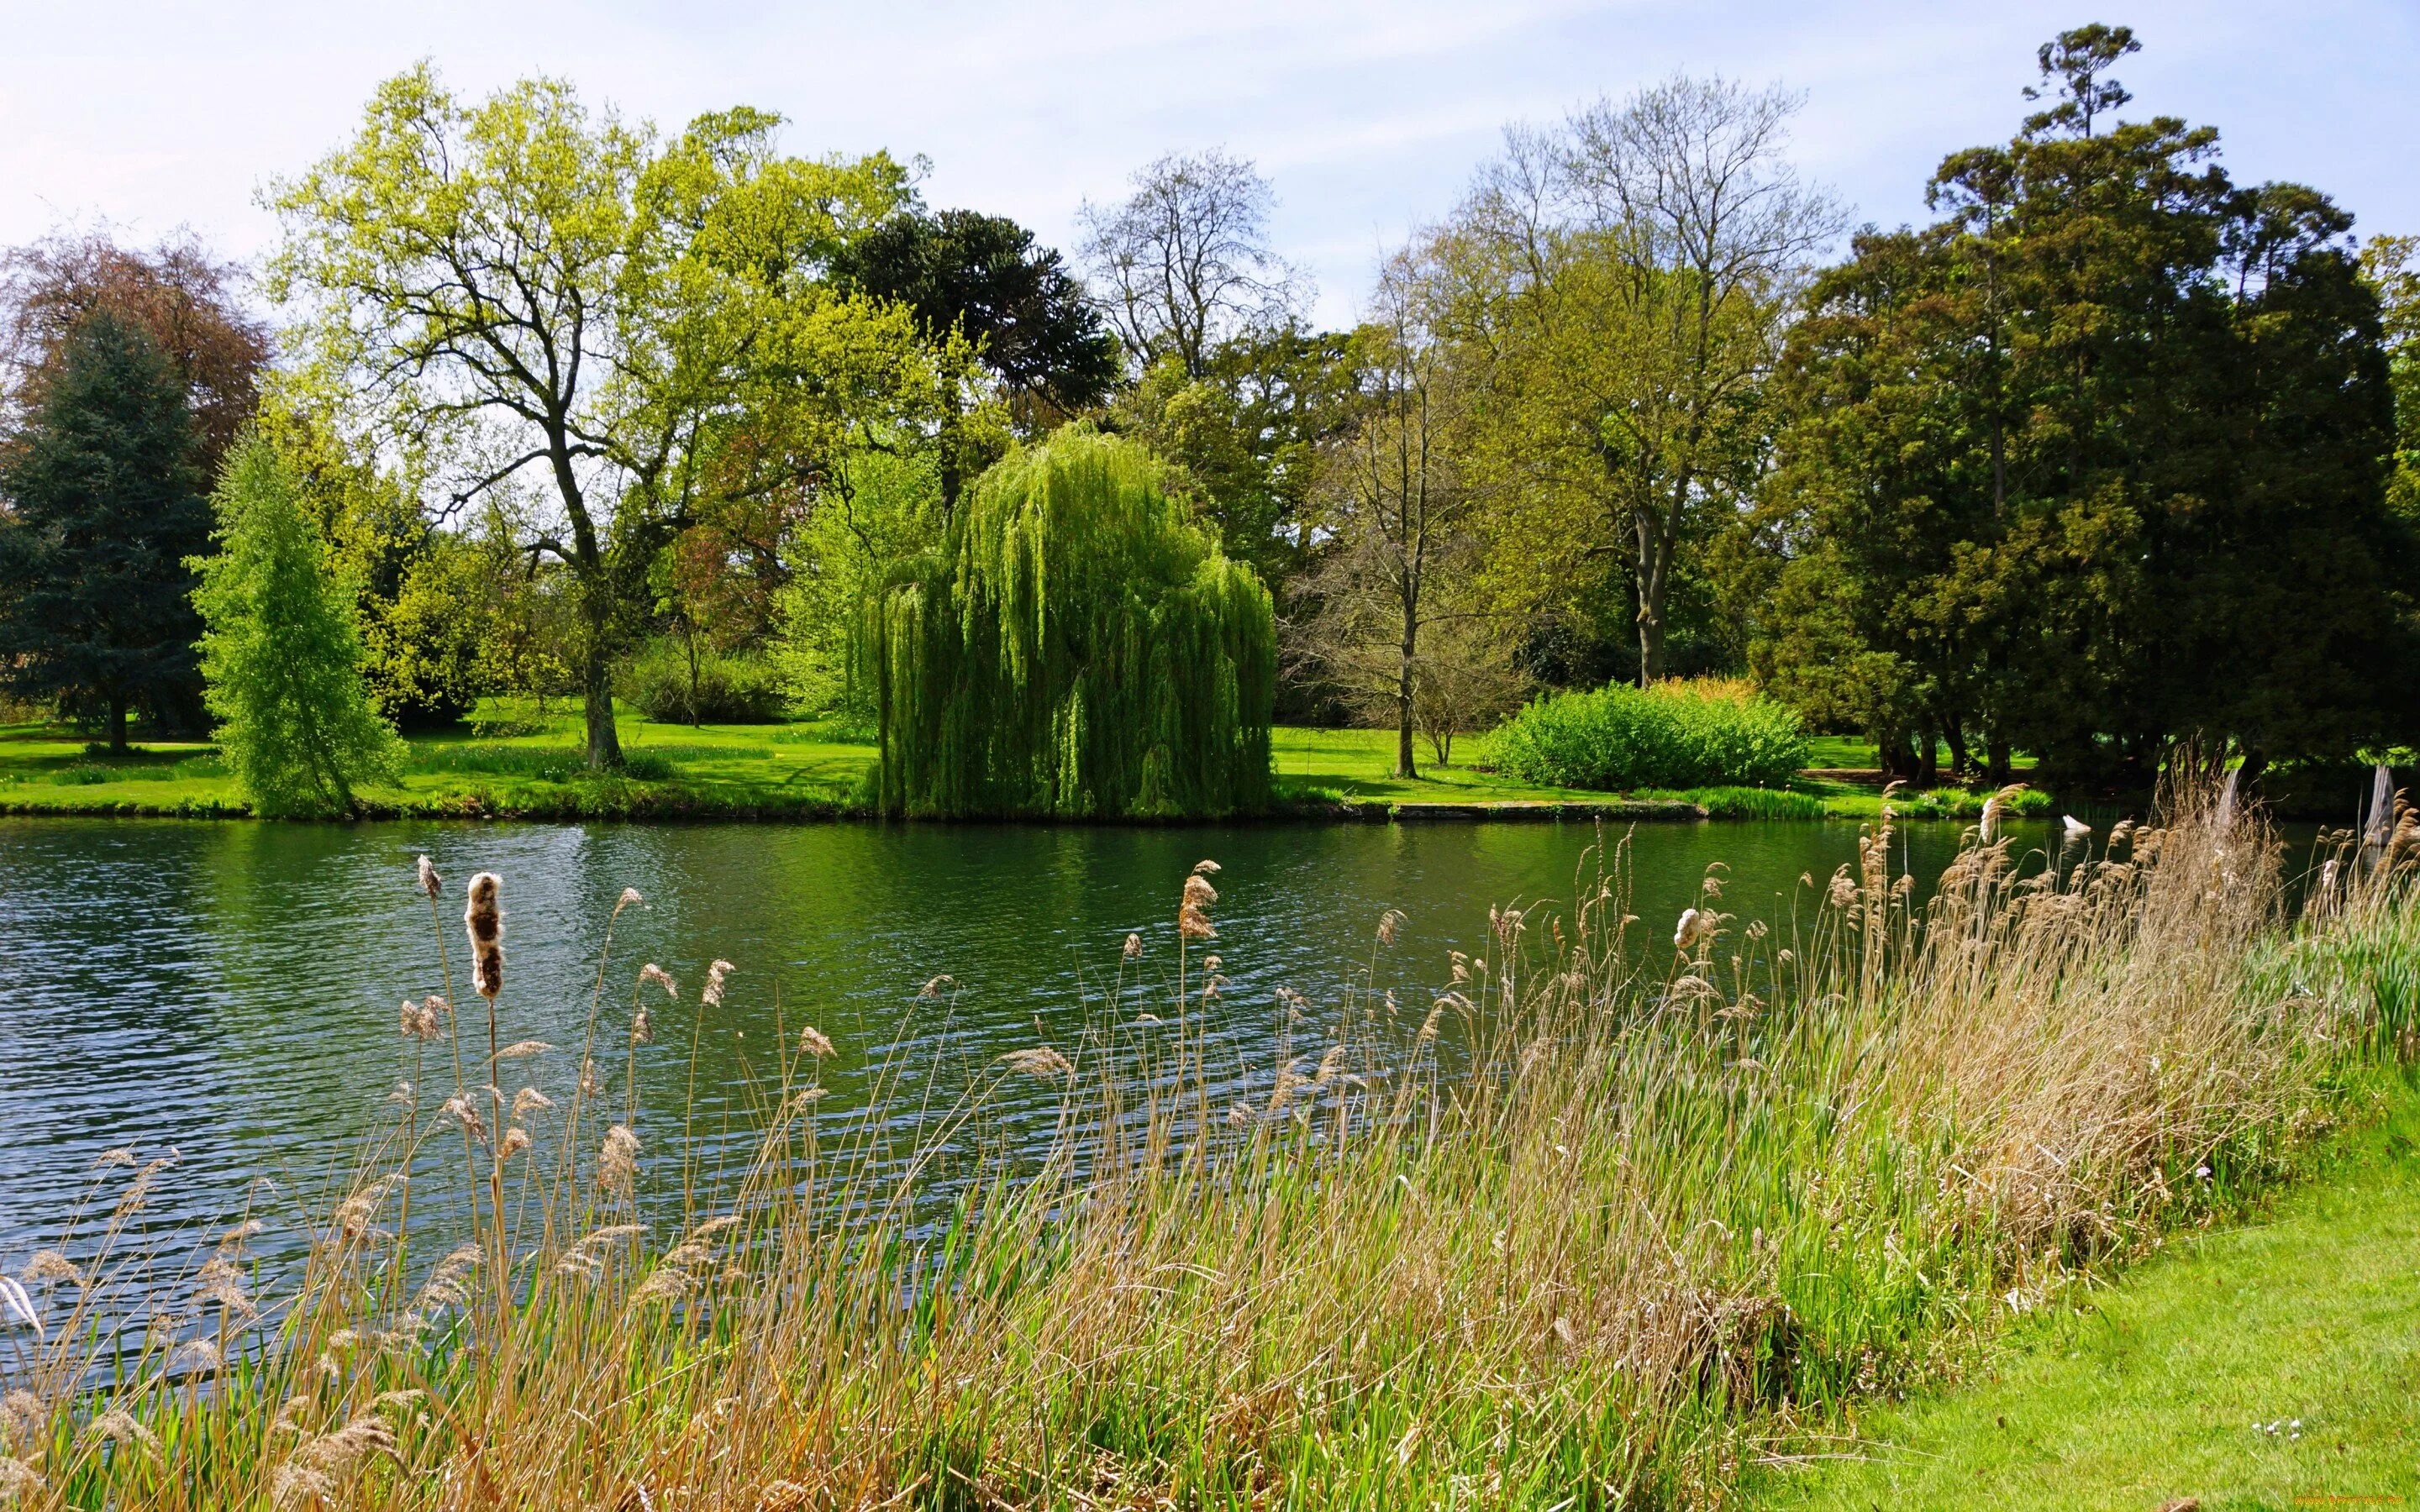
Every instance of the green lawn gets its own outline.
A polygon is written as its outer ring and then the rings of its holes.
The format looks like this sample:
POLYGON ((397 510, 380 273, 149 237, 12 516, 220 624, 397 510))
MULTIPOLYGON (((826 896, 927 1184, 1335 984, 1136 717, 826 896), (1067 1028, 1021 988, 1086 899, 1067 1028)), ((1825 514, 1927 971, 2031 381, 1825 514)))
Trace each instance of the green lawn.
POLYGON ((1818 1512, 1947 1509, 2154 1509, 2193 1498, 2205 1512, 2230 1509, 2420 1504, 2420 1098, 2401 1091, 2381 1127, 2351 1144, 2337 1165, 2284 1201, 2268 1222, 2171 1242, 2170 1251, 2078 1308, 2065 1309, 2012 1335, 1974 1387, 1864 1419, 1860 1458, 1762 1475, 1748 1483, 1747 1505, 1818 1512))
MULTIPOLYGON (((368 812, 389 814, 535 817, 729 815, 805 817, 858 810, 874 751, 864 741, 839 738, 817 723, 691 728, 651 722, 625 710, 617 723, 631 770, 615 779, 592 777, 582 767, 582 726, 576 711, 559 704, 541 714, 525 703, 490 701, 480 727, 415 738, 401 781, 363 794, 368 812)), ((208 744, 146 741, 122 758, 91 750, 85 736, 46 724, 0 725, 0 812, 240 814, 245 807, 217 755, 208 744)), ((1425 741, 1418 747, 1418 778, 1396 779, 1392 732, 1280 727, 1272 742, 1280 801, 1309 805, 1465 804, 1516 801, 1602 804, 1622 795, 1522 784, 1482 770, 1491 762, 1488 737, 1467 735, 1454 744, 1454 765, 1441 765, 1425 741)), ((1786 794, 1730 788, 1626 796, 1694 801, 1718 816, 1800 817, 1871 815, 1879 800, 1869 785, 1809 778, 1786 794)), ((1819 742, 1814 766, 1854 766, 1871 760, 1871 748, 1828 738, 1819 742)), ((1979 801, 1973 795, 1945 793, 1932 807, 1960 812, 1979 801)))

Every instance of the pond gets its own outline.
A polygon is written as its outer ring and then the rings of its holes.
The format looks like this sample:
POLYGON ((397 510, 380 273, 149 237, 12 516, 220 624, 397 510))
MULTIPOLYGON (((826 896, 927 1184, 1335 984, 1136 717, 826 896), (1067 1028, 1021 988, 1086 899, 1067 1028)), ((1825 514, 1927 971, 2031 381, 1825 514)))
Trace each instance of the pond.
MULTIPOLYGON (((463 971, 462 884, 480 869, 503 877, 507 964, 500 1038, 562 1047, 513 1063, 501 1082, 564 1097, 575 1077, 607 925, 626 887, 644 896, 616 924, 604 996, 606 1033, 618 1045, 641 963, 659 962, 682 986, 677 1008, 648 988, 658 1035, 641 1061, 641 1131, 656 1152, 680 1126, 693 1044, 702 1121, 712 1125, 806 1023, 835 1042, 818 1119, 847 1119, 880 1076, 905 1088, 957 1085, 1006 1051, 1041 1042, 1075 1047, 1118 977, 1129 931, 1145 942, 1125 980, 1164 1002, 1174 965, 1177 892, 1195 861, 1218 860, 1216 949, 1231 981, 1210 1011, 1211 1061, 1266 1078, 1286 1014, 1280 989, 1305 994, 1311 1021, 1365 979, 1423 1008, 1450 979, 1449 950, 1479 949, 1491 905, 1569 900, 1599 833, 1580 824, 1359 824, 1149 828, 947 825, 311 825, 28 819, 0 822, 0 897, 10 978, 0 996, 0 1264, 14 1272, 36 1244, 56 1242, 104 1151, 131 1145, 145 1158, 175 1152, 139 1227, 191 1237, 252 1212, 291 1236, 348 1169, 411 1064, 396 1027, 398 999, 443 990, 438 942, 463 971), (431 855, 446 882, 436 922, 412 881, 417 855, 431 855), (715 957, 736 964, 722 1006, 701 1011, 697 988, 715 957), (1386 909, 1404 916, 1391 949, 1373 938, 1386 909)), ((1665 938, 1712 862, 1730 868, 1723 907, 1745 919, 1815 907, 1821 883, 1856 853, 1854 824, 1645 824, 1629 832, 1635 911, 1665 938)), ((1902 825, 1893 859, 1928 883, 1954 853, 1960 825, 1902 825)), ((985 1113, 1007 1143, 1042 1136, 1054 1112, 1038 1085, 985 1113)), ((441 1050, 426 1065, 425 1118, 453 1085, 441 1050)), ((2049 827, 2022 826, 2019 846, 2040 846, 2049 827)), ((106 1200, 78 1225, 88 1239, 106 1200)))

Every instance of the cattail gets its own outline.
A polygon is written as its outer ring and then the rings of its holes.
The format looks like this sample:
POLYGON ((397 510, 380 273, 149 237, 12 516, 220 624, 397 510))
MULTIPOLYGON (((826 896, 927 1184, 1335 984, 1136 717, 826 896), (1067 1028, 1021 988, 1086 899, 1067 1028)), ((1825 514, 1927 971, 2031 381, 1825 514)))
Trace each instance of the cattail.
POLYGON ((725 960, 717 959, 710 964, 707 979, 702 995, 702 1002, 708 1007, 720 1006, 723 999, 725 979, 735 968, 732 963, 725 960))
POLYGON ((501 994, 504 960, 501 943, 502 916, 499 902, 501 880, 494 872, 482 872, 473 876, 468 886, 468 900, 464 918, 473 956, 473 989, 491 1002, 501 994))
POLYGON ((442 888, 442 880, 430 857, 425 854, 417 857, 417 885, 427 897, 433 900, 439 896, 442 888))
POLYGON ((1064 1056, 1052 1047, 1039 1046, 1011 1051, 999 1058, 1013 1069, 1045 1080, 1063 1079, 1073 1074, 1074 1068, 1064 1056))
POLYGON ((627 1198, 632 1195, 637 1170, 637 1159, 641 1147, 636 1135, 625 1125, 616 1124, 610 1129, 601 1149, 597 1180, 599 1188, 609 1194, 627 1198))
POLYGON ((659 965, 653 963, 646 963, 642 968, 638 978, 641 983, 654 982, 662 988, 669 998, 677 998, 676 984, 673 977, 659 965))
POLYGON ((837 1054, 833 1042, 821 1031, 811 1025, 801 1028, 799 1042, 799 1053, 826 1058, 837 1054))
POLYGON ((1143 947, 1139 933, 1131 933, 1125 938, 1123 949, 1123 958, 1127 961, 1139 959, 1142 952, 1143 947))

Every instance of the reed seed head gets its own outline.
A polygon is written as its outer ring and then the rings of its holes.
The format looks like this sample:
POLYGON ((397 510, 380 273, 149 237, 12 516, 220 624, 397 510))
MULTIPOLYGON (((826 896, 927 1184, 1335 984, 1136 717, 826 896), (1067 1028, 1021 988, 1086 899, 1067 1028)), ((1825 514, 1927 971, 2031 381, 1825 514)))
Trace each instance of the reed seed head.
POLYGON ((677 988, 674 978, 657 964, 650 962, 642 966, 639 976, 640 984, 653 983, 662 988, 668 998, 677 998, 677 988))
POLYGON ((1139 933, 1129 933, 1125 939, 1123 949, 1123 958, 1127 961, 1138 960, 1142 953, 1143 946, 1139 933))
POLYGON ((725 979, 736 967, 727 960, 717 959, 710 964, 706 980, 702 995, 702 1000, 706 1006, 720 1006, 723 1001, 725 979))
POLYGON ((597 1181, 600 1189, 613 1196, 628 1199, 634 1192, 638 1158, 641 1149, 637 1136, 626 1125, 616 1124, 610 1129, 601 1148, 597 1181))
POLYGON ((1043 1080, 1062 1080, 1073 1075, 1074 1067, 1062 1053, 1049 1046, 1035 1046, 1011 1051, 999 1058, 1012 1069, 1043 1080))
POLYGON ((829 1058, 837 1053, 832 1042, 822 1031, 813 1026, 806 1026, 800 1029, 799 1043, 799 1054, 812 1055, 819 1058, 829 1058))
POLYGON ((652 1043, 652 1031, 649 1011, 643 1006, 635 1012, 630 1028, 630 1043, 635 1046, 652 1043))
POLYGON ((426 896, 433 900, 439 896, 442 888, 442 879, 430 857, 425 854, 417 856, 417 886, 426 896))

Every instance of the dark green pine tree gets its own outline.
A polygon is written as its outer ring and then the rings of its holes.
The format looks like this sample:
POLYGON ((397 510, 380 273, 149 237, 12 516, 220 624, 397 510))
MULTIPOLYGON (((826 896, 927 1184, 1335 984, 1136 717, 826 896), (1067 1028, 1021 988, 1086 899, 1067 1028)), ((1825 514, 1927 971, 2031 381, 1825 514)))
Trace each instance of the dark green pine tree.
POLYGON ((195 579, 185 559, 208 551, 211 519, 198 471, 194 430, 184 388, 168 360, 142 329, 103 311, 90 315, 70 337, 54 378, 0 459, 0 493, 12 516, 0 530, 0 674, 18 696, 53 702, 71 717, 105 721, 112 749, 124 750, 129 715, 139 712, 163 728, 197 728, 201 719, 201 681, 194 644, 202 626, 190 597, 195 579))

